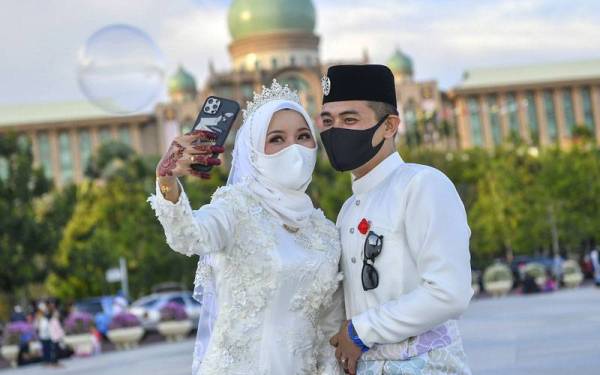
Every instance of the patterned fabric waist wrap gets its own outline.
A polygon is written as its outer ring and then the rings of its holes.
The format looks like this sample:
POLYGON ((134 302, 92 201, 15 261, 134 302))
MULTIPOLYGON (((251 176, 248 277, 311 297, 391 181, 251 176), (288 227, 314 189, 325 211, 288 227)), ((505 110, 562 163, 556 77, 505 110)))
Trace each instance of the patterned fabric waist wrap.
POLYGON ((426 353, 432 350, 447 346, 454 342, 461 341, 460 334, 456 320, 450 320, 432 329, 417 336, 411 337, 399 343, 389 344, 376 344, 368 351, 362 354, 360 361, 405 360, 426 353))

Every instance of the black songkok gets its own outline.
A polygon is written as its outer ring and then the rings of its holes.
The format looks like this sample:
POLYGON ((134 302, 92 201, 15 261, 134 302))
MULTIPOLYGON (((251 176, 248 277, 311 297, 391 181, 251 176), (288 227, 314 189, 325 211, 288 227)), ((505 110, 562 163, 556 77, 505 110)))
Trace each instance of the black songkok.
POLYGON ((323 99, 323 104, 330 102, 357 100, 371 101, 388 103, 396 109, 397 105, 394 78, 393 74, 387 66, 381 65, 336 65, 329 68, 326 76, 322 77, 323 99))

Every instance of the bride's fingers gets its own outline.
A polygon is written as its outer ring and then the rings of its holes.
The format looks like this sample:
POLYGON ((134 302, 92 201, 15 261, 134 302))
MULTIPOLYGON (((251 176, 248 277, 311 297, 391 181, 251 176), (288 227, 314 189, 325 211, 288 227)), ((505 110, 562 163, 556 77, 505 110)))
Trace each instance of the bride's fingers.
POLYGON ((189 163, 190 162, 180 162, 174 170, 173 168, 173 175, 178 176, 193 176, 198 177, 202 179, 210 179, 211 177, 210 173, 206 172, 201 172, 194 169, 192 167, 189 163))
POLYGON ((184 137, 187 139, 199 139, 212 140, 216 140, 217 136, 217 134, 213 132, 204 130, 193 130, 189 132, 182 135, 182 137, 184 137))
POLYGON ((193 145, 200 144, 208 144, 216 142, 217 137, 216 133, 211 132, 202 130, 197 130, 189 133, 185 135, 186 139, 193 145))
POLYGON ((206 172, 202 172, 194 170, 193 168, 189 168, 189 174, 193 176, 201 178, 206 180, 211 178, 210 173, 206 172))
POLYGON ((208 154, 215 153, 222 153, 225 151, 224 147, 214 145, 207 144, 203 145, 197 145, 188 147, 188 151, 191 147, 192 152, 208 154))
POLYGON ((201 130, 195 130, 176 137, 175 140, 185 146, 204 145, 211 145, 215 143, 216 139, 216 134, 212 132, 201 130))
POLYGON ((211 157, 211 155, 204 154, 198 153, 185 153, 185 154, 184 158, 189 161, 189 164, 198 164, 208 166, 216 166, 221 164, 221 160, 220 159, 211 157))
POLYGON ((172 176, 176 171, 177 166, 184 153, 185 147, 175 140, 174 140, 167 151, 163 156, 157 168, 157 173, 161 176, 172 176))

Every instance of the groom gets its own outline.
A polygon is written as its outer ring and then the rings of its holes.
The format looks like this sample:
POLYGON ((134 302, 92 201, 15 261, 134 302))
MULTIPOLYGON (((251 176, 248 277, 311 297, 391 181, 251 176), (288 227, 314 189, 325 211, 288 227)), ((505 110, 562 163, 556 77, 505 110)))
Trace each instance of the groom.
POLYGON ((347 373, 405 374, 410 373, 457 374, 470 374, 457 326, 456 320, 466 309, 472 296, 469 245, 470 233, 464 207, 453 184, 442 172, 430 167, 404 162, 397 151, 394 139, 400 124, 393 73, 386 67, 381 65, 340 65, 330 67, 323 81, 323 105, 319 123, 321 138, 333 169, 352 172, 352 195, 344 204, 336 221, 341 232, 342 252, 341 266, 344 274, 344 289, 347 320, 330 342, 336 349, 336 356, 347 373))

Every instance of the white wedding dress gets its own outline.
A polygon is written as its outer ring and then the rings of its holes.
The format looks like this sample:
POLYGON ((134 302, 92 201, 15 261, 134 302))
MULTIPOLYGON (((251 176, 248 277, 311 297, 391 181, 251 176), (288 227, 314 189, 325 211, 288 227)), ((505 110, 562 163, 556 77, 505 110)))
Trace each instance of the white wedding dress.
POLYGON ((265 209, 247 186, 247 182, 220 188, 214 195, 211 203, 193 211, 183 189, 178 202, 174 204, 164 198, 158 189, 149 199, 164 229, 167 241, 172 249, 187 256, 211 254, 211 266, 199 266, 197 281, 201 284, 213 280, 216 288, 218 314, 198 372, 203 375, 252 374, 276 375, 307 374, 340 374, 332 348, 327 341, 338 331, 344 317, 343 298, 340 286, 341 275, 338 270, 341 250, 337 228, 320 211, 315 209, 308 224, 295 233, 289 232, 265 209))

